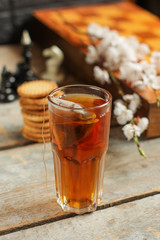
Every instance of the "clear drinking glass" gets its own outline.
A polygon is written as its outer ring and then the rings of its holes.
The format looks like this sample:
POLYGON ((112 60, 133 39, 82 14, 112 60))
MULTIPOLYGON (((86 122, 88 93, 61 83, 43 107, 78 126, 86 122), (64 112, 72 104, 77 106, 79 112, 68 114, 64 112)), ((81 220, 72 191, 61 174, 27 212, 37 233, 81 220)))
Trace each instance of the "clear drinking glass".
POLYGON ((110 93, 103 89, 98 87, 87 85, 77 85, 70 85, 58 88, 54 90, 49 94, 48 98, 50 121, 51 142, 53 154, 57 200, 64 211, 73 212, 80 214, 93 211, 96 209, 97 205, 101 201, 103 189, 103 182, 105 159, 108 146, 111 110, 111 104, 112 98, 110 93))

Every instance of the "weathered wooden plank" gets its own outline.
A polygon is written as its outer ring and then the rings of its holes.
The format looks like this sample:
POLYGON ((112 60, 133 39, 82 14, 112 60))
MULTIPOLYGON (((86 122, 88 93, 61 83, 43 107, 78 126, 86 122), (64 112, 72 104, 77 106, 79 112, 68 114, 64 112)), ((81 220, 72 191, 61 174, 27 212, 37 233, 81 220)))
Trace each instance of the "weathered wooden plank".
MULTIPOLYGON (((1 181, 0 190, 0 214, 1 218, 0 223, 0 230, 6 230, 9 228, 13 228, 16 226, 21 226, 40 221, 45 218, 46 219, 50 216, 55 216, 60 215, 61 209, 57 206, 55 198, 55 191, 53 179, 54 179, 52 159, 51 153, 50 149, 46 151, 45 155, 47 168, 47 175, 49 183, 48 186, 48 195, 47 192, 45 177, 45 169, 43 163, 43 144, 36 144, 30 146, 9 150, 1 152, 0 157, 0 183, 1 181)), ((48 149, 50 145, 47 145, 48 149)))
POLYGON ((0 104, 0 117, 1 115, 0 122, 0 150, 5 148, 17 146, 15 145, 22 145, 28 143, 29 141, 23 137, 21 132, 23 123, 23 119, 21 113, 19 104, 17 99, 17 101, 10 103, 0 104))
MULTIPOLYGON (((54 221, 58 218, 64 217, 60 208, 56 203, 54 181, 54 176, 52 158, 50 144, 48 143, 45 157, 48 171, 48 194, 47 196, 45 181, 45 172, 42 158, 43 148, 43 144, 38 144, 7 150, 0 153, 0 207, 1 211, 0 226, 0 235, 6 231, 13 231, 18 228, 35 225, 47 221, 54 221)), ((106 162, 104 181, 104 195, 101 207, 103 208, 133 199, 140 198, 148 194, 151 195, 160 192, 160 159, 159 148, 160 140, 159 138, 142 142, 142 145, 149 157, 144 160, 141 159, 134 144, 125 140, 115 139, 111 138, 108 154, 106 162)))
POLYGON ((22 231, 17 232, 7 235, 0 237, 0 239, 7 240, 14 239, 18 240, 23 239, 33 239, 62 240, 83 240, 81 239, 90 240, 90 239, 97 240, 105 240, 103 239, 112 240, 156 240, 160 239, 160 222, 159 224, 160 214, 159 210, 160 208, 160 195, 150 197, 118 206, 94 212, 94 213, 78 216, 49 224, 44 225, 22 231))

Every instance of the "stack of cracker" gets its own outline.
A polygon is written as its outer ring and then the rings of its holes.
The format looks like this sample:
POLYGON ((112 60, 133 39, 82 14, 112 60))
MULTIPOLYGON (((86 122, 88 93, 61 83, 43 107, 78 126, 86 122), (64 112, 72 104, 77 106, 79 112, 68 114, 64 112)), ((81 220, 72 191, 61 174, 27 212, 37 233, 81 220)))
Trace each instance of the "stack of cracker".
POLYGON ((21 106, 21 111, 24 119, 22 133, 24 137, 32 141, 39 142, 43 142, 43 137, 46 142, 50 141, 49 117, 48 108, 48 101, 47 96, 53 89, 57 88, 57 84, 53 82, 45 80, 36 80, 34 81, 26 82, 19 86, 17 90, 20 97, 19 102, 21 106), (42 132, 43 129, 43 134, 42 132))

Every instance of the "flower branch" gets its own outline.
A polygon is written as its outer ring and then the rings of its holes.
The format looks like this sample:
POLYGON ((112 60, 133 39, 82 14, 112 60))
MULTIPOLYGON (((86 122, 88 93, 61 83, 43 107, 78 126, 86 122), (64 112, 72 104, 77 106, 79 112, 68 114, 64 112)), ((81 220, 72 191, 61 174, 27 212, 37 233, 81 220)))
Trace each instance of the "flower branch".
POLYGON ((135 117, 134 116, 141 103, 140 100, 139 96, 135 93, 133 94, 128 94, 123 96, 123 100, 121 99, 116 100, 114 103, 114 114, 118 123, 121 125, 124 125, 122 129, 123 132, 125 136, 128 140, 129 142, 132 138, 133 139, 137 146, 137 148, 141 156, 145 157, 145 153, 141 147, 140 148, 140 143, 138 137, 140 137, 143 132, 147 129, 149 122, 147 118, 146 117, 140 118, 139 116, 135 117))
POLYGON ((122 129, 124 134, 128 140, 133 139, 137 146, 139 153, 145 158, 145 154, 140 145, 138 137, 148 128, 149 120, 145 117, 135 117, 137 109, 141 106, 141 102, 140 98, 136 93, 132 94, 125 94, 121 87, 120 83, 114 75, 113 72, 117 71, 119 75, 118 78, 121 80, 126 82, 135 89, 143 91, 148 87, 152 88, 156 96, 157 104, 158 108, 160 105, 160 99, 158 94, 156 90, 160 88, 160 78, 159 74, 160 70, 160 52, 153 52, 151 55, 149 47, 147 44, 141 43, 133 36, 127 38, 119 35, 117 31, 111 30, 107 27, 102 27, 97 24, 93 23, 88 26, 88 32, 90 39, 92 43, 88 48, 88 52, 86 56, 86 62, 89 64, 95 64, 93 69, 95 80, 104 85, 105 83, 110 84, 112 80, 116 85, 121 98, 114 102, 114 111, 113 111, 117 121, 120 125, 124 125, 122 129), (144 60, 146 56, 150 57, 150 63, 144 60))
POLYGON ((145 152, 143 150, 140 146, 139 139, 136 137, 133 138, 133 139, 136 144, 137 144, 137 148, 141 156, 143 156, 145 159, 146 155, 145 152))
POLYGON ((133 87, 139 91, 144 91, 148 86, 153 89, 155 95, 157 100, 157 107, 160 103, 159 97, 156 91, 158 89, 160 89, 160 51, 156 51, 151 53, 150 49, 148 45, 143 43, 140 43, 135 36, 127 37, 120 36, 117 31, 111 30, 107 27, 103 27, 95 23, 91 23, 88 27, 88 34, 92 44, 88 48, 88 52, 86 58, 86 62, 90 64, 95 64, 101 62, 103 67, 108 70, 113 81, 116 81, 112 73, 114 71, 119 71, 119 79, 125 81, 133 87), (149 57, 149 62, 145 61, 146 56, 149 57))
POLYGON ((108 67, 107 70, 109 74, 111 79, 115 84, 117 86, 119 95, 121 95, 122 98, 124 96, 124 92, 120 84, 120 83, 114 75, 108 67))
POLYGON ((153 89, 156 97, 157 107, 160 107, 160 99, 158 94, 157 93, 156 89, 153 89))

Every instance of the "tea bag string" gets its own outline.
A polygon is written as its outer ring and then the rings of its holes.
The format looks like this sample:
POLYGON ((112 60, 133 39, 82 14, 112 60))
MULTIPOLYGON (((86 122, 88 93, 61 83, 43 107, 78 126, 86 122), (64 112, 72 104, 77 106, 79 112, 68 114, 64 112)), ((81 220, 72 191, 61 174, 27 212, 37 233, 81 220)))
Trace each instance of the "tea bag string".
POLYGON ((45 102, 47 98, 48 100, 48 96, 46 96, 43 101, 43 116, 42 131, 43 147, 43 160, 45 171, 45 181, 46 191, 48 198, 52 200, 53 198, 50 197, 48 191, 48 183, 47 168, 45 158, 46 148, 46 144, 44 135, 44 131, 45 119, 46 115, 45 110, 46 112, 45 102))

